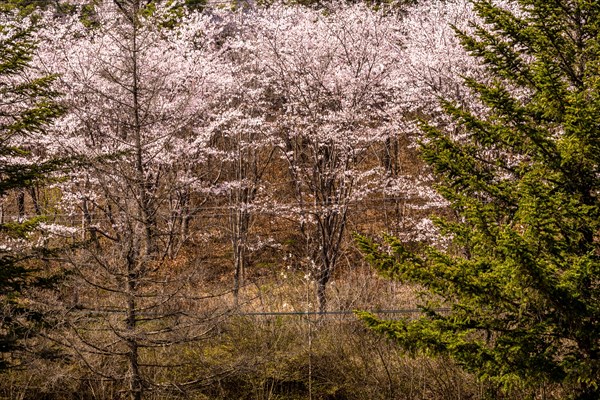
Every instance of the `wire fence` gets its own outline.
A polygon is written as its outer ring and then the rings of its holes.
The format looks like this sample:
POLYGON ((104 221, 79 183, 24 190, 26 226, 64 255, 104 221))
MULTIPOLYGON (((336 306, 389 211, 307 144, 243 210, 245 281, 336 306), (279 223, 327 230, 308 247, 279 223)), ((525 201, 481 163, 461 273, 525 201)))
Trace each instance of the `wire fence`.
MULTIPOLYGON (((269 311, 265 312, 257 311, 223 313, 223 317, 227 318, 238 317, 277 317, 286 316, 309 317, 355 316, 357 311, 366 312, 377 315, 396 315, 400 316, 413 315, 419 315, 424 313, 424 310, 419 308, 406 308, 404 309, 389 309, 381 310, 377 309, 373 310, 346 310, 316 311, 269 311)), ((75 309, 69 311, 93 316, 95 315, 118 314, 127 314, 126 310, 104 309, 100 310, 86 309, 75 309)), ((135 312, 138 317, 159 317, 164 315, 163 313, 151 312, 135 312)), ((448 313, 452 310, 449 308, 435 308, 430 311, 443 314, 448 313)))
MULTIPOLYGON (((246 316, 322 316, 347 315, 355 315, 357 310, 334 310, 332 311, 325 311, 321 312, 317 311, 311 311, 267 312, 241 312, 233 315, 246 316)), ((377 310, 359 310, 364 311, 374 314, 391 315, 422 314, 424 310, 417 308, 410 308, 408 309, 399 309, 377 310)), ((452 310, 449 308, 438 308, 433 310, 438 313, 446 313, 452 310)))

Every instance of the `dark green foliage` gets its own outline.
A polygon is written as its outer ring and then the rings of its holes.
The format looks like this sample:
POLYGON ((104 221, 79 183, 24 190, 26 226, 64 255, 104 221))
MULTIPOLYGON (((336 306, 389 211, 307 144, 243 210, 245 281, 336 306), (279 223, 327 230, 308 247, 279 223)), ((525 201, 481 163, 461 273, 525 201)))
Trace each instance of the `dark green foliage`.
POLYGON ((458 32, 465 48, 488 68, 490 79, 484 83, 467 78, 466 83, 486 110, 485 116, 444 102, 445 111, 457 124, 459 132, 424 124, 425 139, 421 153, 438 178, 439 190, 459 217, 437 221, 441 231, 453 240, 446 251, 431 247, 414 254, 393 236, 384 239, 390 251, 363 237, 358 240, 368 259, 383 273, 397 280, 419 284, 453 309, 445 315, 426 308, 426 316, 416 321, 383 321, 363 312, 360 317, 375 330, 388 334, 407 349, 451 356, 467 370, 509 388, 523 385, 532 387, 544 382, 561 382, 576 399, 600 399, 600 90, 600 4, 596 1, 522 1, 513 2, 527 12, 514 14, 485 1, 475 1, 476 11, 487 25, 476 26, 472 36, 458 32))
MULTIPOLYGON (((25 190, 48 179, 49 175, 63 165, 64 161, 54 160, 32 164, 25 160, 32 154, 20 144, 33 135, 43 132, 45 126, 63 111, 53 100, 56 94, 50 88, 53 77, 28 78, 28 68, 35 45, 30 28, 17 22, 14 15, 9 10, 0 15, 0 34, 0 197, 5 198, 14 194, 16 190, 25 190)), ((6 221, 0 224, 0 327, 0 354, 12 353, 21 348, 22 338, 34 336, 35 327, 43 323, 42 315, 30 309, 21 295, 27 289, 49 287, 55 283, 53 279, 39 274, 34 261, 44 251, 35 249, 14 240, 26 240, 41 220, 37 219, 6 221)), ((10 365, 9 359, 2 357, 0 361, 0 371, 10 365)))

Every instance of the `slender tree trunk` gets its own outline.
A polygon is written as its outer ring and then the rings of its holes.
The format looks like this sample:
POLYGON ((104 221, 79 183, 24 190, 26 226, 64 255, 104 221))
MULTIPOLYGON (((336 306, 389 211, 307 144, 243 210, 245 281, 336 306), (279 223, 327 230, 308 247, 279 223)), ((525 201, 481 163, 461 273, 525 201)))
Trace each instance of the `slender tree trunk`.
POLYGON ((92 226, 93 222, 91 214, 89 210, 88 201, 87 199, 84 199, 82 205, 83 226, 82 239, 84 240, 88 239, 86 235, 89 233, 89 238, 92 244, 97 247, 99 244, 98 242, 96 228, 92 226))
POLYGON ((190 207, 190 197, 189 188, 186 187, 183 191, 180 196, 180 203, 179 207, 180 213, 180 225, 178 241, 178 248, 184 244, 187 239, 189 235, 189 226, 191 218, 190 207))
POLYGON ((339 205, 339 210, 332 212, 328 212, 324 217, 319 220, 319 235, 321 254, 321 268, 317 276, 317 297, 319 305, 319 312, 324 313, 327 308, 327 304, 326 287, 331 278, 336 265, 339 254, 342 239, 345 232, 345 227, 347 215, 347 207, 339 205))
POLYGON ((134 126, 135 156, 135 163, 136 183, 138 191, 138 204, 141 220, 144 226, 145 252, 147 258, 155 252, 154 234, 154 220, 153 203, 151 193, 153 189, 151 178, 146 176, 146 169, 143 160, 143 153, 142 132, 140 110, 140 89, 138 59, 138 41, 137 43, 138 26, 139 2, 136 0, 133 5, 132 18, 132 86, 134 126))
POLYGON ((143 384, 139 367, 139 348, 136 336, 137 315, 136 294, 137 277, 138 273, 135 258, 138 253, 131 248, 127 258, 127 267, 126 290, 127 299, 126 316, 126 342, 128 349, 128 353, 127 357, 129 366, 129 377, 128 375, 130 396, 131 400, 141 400, 143 393, 143 384))
POLYGON ((237 307, 239 302, 239 290, 244 283, 247 260, 248 232, 249 228, 250 214, 246 208, 248 205, 248 198, 247 189, 241 189, 242 194, 237 193, 239 204, 236 200, 237 209, 232 211, 232 239, 234 263, 234 285, 233 289, 234 299, 234 306, 237 307))
POLYGON ((29 191, 34 209, 35 213, 37 216, 41 215, 41 209, 39 203, 38 196, 38 192, 35 187, 30 187, 29 191))
POLYGON ((327 284, 330 278, 331 271, 329 266, 324 266, 322 271, 319 272, 319 275, 316 283, 317 287, 318 313, 323 314, 327 311, 327 299, 326 290, 327 284))
POLYGON ((19 189, 18 193, 17 194, 17 199, 18 217, 19 221, 22 221, 25 217, 26 206, 25 205, 25 193, 24 189, 19 189))
POLYGON ((132 237, 127 262, 127 316, 126 327, 128 332, 126 340, 128 348, 130 399, 135 400, 141 400, 143 395, 143 382, 139 366, 139 344, 136 336, 137 314, 136 294, 137 278, 143 270, 153 251, 153 228, 151 224, 151 215, 149 211, 150 203, 145 167, 143 161, 142 131, 140 113, 140 87, 138 65, 138 27, 139 1, 135 0, 132 5, 131 19, 132 25, 132 87, 134 126, 135 162, 136 183, 139 198, 137 206, 144 231, 144 245, 143 256, 137 248, 136 239, 132 237))

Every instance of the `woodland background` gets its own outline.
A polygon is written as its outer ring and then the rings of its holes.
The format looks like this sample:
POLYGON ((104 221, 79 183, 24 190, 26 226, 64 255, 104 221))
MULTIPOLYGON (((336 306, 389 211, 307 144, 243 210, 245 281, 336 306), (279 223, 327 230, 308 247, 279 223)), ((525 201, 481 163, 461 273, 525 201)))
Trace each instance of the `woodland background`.
POLYGON ((51 104, 57 108, 39 127, 3 137, 3 143, 24 151, 2 155, 5 165, 32 166, 56 162, 55 168, 20 187, 2 190, 1 223, 32 221, 25 232, 4 235, 3 251, 37 255, 18 262, 30 269, 16 301, 4 306, 4 321, 20 320, 20 328, 3 336, 12 351, 1 354, 8 367, 0 380, 0 397, 10 399, 405 399, 562 398, 564 389, 551 384, 505 390, 490 382, 482 383, 446 359, 409 354, 369 330, 349 312, 353 310, 397 310, 396 315, 418 315, 417 306, 424 298, 420 287, 382 279, 367 265, 352 236, 357 233, 374 237, 389 234, 416 248, 424 244, 448 248, 429 217, 434 214, 454 218, 452 208, 435 192, 432 172, 418 157, 418 144, 423 138, 417 119, 451 129, 454 122, 443 112, 438 98, 474 106, 474 92, 462 83, 466 76, 486 80, 486 72, 461 46, 452 26, 469 34, 478 18, 469 2, 460 0, 395 3, 258 4, 242 2, 143 2, 135 0, 59 2, 28 1, 5 5, 0 36, 6 50, 21 39, 32 45, 23 51, 22 69, 1 82, 21 88, 3 102, 3 118, 28 107, 33 90, 23 82, 44 82, 44 98, 36 105, 51 104), (37 285, 43 279, 55 281, 56 285, 37 285))

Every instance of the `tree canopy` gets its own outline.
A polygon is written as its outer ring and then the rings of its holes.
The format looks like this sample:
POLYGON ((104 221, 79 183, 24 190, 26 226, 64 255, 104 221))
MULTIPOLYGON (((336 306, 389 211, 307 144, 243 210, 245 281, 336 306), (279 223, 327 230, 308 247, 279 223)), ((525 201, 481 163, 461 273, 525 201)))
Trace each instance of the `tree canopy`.
POLYGON ((600 340, 600 257, 599 144, 600 89, 599 56, 600 5, 593 1, 542 1, 523 0, 506 2, 474 1, 474 7, 479 19, 473 22, 473 34, 456 31, 464 47, 486 68, 481 79, 465 78, 465 86, 475 95, 476 101, 463 107, 447 101, 441 103, 450 120, 444 124, 423 124, 422 156, 436 175, 439 193, 450 203, 454 215, 436 220, 439 231, 450 243, 446 246, 413 248, 388 235, 381 244, 361 236, 358 240, 365 255, 380 272, 396 280, 419 284, 438 301, 424 305, 425 315, 417 320, 383 321, 368 313, 359 314, 369 326, 388 335, 409 350, 450 356, 467 370, 507 387, 553 382, 564 384, 576 399, 596 399, 600 393, 600 340), (436 303, 451 306, 451 312, 436 312, 436 303))
MULTIPOLYGON (((13 12, 0 12, 0 125, 0 196, 4 197, 15 193, 22 192, 39 184, 58 168, 61 162, 57 160, 43 160, 33 154, 28 144, 48 123, 63 111, 54 101, 55 94, 51 88, 53 76, 36 76, 29 68, 35 44, 32 34, 33 26, 28 19, 16 17, 13 12)), ((41 315, 32 311, 21 299, 21 294, 29 288, 36 287, 46 287, 52 281, 36 277, 36 271, 30 267, 30 260, 39 249, 34 249, 27 239, 40 220, 23 218, 19 215, 11 220, 4 220, 0 225, 0 232, 3 244, 0 250, 0 304, 2 317, 0 321, 0 352, 4 354, 21 348, 21 339, 32 334, 33 325, 41 321, 41 315)), ((0 362, 0 370, 6 368, 11 360, 2 358, 0 362)))

